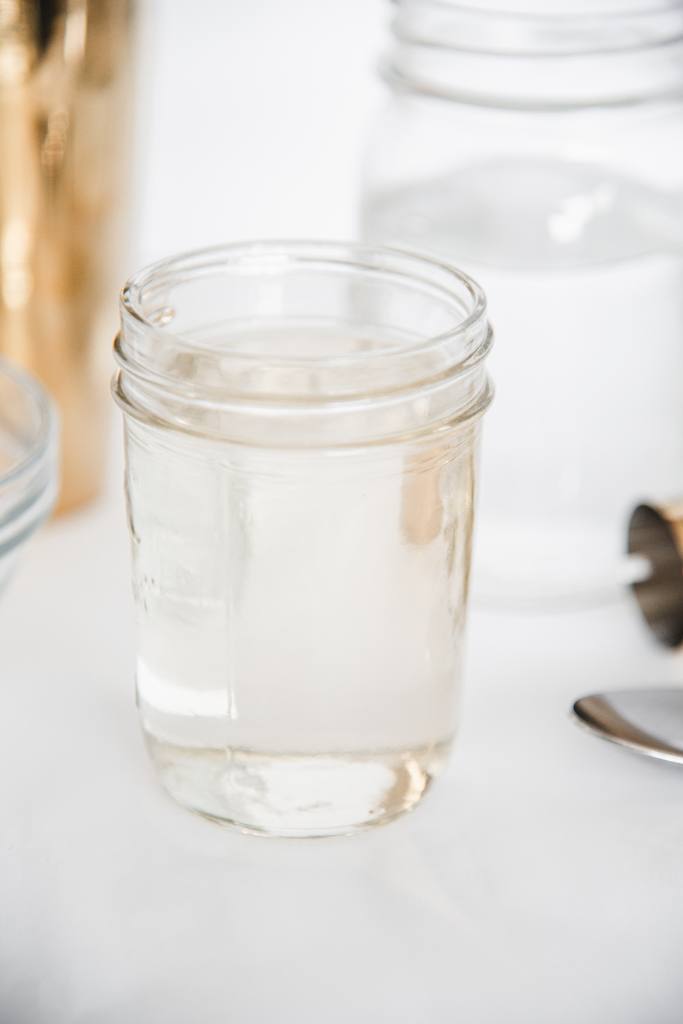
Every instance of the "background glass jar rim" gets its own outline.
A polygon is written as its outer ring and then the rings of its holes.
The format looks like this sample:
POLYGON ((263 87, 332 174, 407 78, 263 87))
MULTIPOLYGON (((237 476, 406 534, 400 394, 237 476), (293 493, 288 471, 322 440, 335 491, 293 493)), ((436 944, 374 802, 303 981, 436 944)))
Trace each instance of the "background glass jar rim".
POLYGON ((570 56, 590 53, 601 54, 673 44, 683 37, 683 7, 679 0, 606 0, 599 7, 592 3, 553 4, 552 0, 494 0, 489 3, 462 3, 455 0, 394 0, 397 12, 392 31, 397 38, 416 43, 422 42, 436 47, 503 55, 570 56))
POLYGON ((630 105, 661 98, 680 96, 683 89, 683 5, 677 0, 605 0, 597 7, 591 3, 554 3, 550 0, 495 0, 477 5, 446 0, 395 0, 396 12, 392 23, 393 45, 381 66, 384 77, 393 88, 476 104, 504 107, 568 108, 609 104, 630 105))
POLYGON ((492 343, 482 288, 460 271, 434 258, 387 247, 338 242, 243 242, 184 254, 152 265, 132 277, 121 292, 121 332, 114 347, 120 370, 115 382, 115 396, 129 413, 192 432, 193 409, 202 412, 205 428, 212 415, 218 433, 234 431, 236 418, 269 417, 273 423, 307 423, 309 431, 331 417, 348 418, 371 410, 390 411, 396 426, 395 410, 418 400, 451 419, 468 419, 483 411, 491 396, 482 365, 492 343), (245 325, 279 328, 300 323, 299 311, 316 323, 325 319, 343 331, 354 331, 344 304, 384 320, 367 324, 368 337, 385 328, 403 332, 400 340, 363 350, 309 353, 271 351, 265 355, 240 346, 239 328, 245 325), (231 343, 227 348, 219 331, 207 337, 203 324, 193 325, 184 314, 187 288, 210 297, 214 302, 219 288, 227 292, 222 301, 231 316, 217 322, 224 326, 231 343))

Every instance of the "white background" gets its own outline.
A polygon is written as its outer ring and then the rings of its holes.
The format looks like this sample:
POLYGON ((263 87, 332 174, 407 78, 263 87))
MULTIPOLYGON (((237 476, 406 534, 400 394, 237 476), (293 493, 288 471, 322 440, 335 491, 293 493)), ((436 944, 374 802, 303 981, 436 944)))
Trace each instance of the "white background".
POLYGON ((137 154, 141 168, 135 239, 143 262, 184 248, 255 237, 349 237, 355 232, 355 208, 363 146, 384 95, 375 69, 385 41, 392 8, 381 0, 222 0, 143 0, 139 86, 141 97, 137 154))
MULTIPOLYGON (((175 807, 157 788, 141 747, 133 701, 133 635, 117 429, 107 495, 91 509, 53 524, 34 540, 1 609, 0 817, 0 1024, 263 1024, 276 1021, 501 1024, 677 1024, 683 1017, 683 777, 678 769, 637 759, 581 733, 567 713, 574 697, 600 688, 683 679, 681 659, 656 652, 628 601, 605 610, 542 618, 473 614, 464 729, 450 772, 415 814, 391 826, 350 839, 317 842, 265 841, 222 830, 175 807)), ((351 235, 360 151, 381 93, 372 75, 387 12, 379 0, 246 0, 227 2, 157 0, 146 5, 138 84, 143 103, 134 169, 137 195, 131 259, 136 264, 190 246, 249 236, 351 235)))

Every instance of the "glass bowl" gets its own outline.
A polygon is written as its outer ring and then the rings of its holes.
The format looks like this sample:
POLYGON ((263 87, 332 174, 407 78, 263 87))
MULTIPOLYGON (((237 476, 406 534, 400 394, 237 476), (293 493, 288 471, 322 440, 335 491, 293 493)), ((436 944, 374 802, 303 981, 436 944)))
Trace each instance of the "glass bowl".
POLYGON ((0 592, 4 589, 18 556, 26 541, 51 512, 57 492, 58 464, 58 431, 57 416, 51 399, 35 379, 6 360, 0 357, 0 592))

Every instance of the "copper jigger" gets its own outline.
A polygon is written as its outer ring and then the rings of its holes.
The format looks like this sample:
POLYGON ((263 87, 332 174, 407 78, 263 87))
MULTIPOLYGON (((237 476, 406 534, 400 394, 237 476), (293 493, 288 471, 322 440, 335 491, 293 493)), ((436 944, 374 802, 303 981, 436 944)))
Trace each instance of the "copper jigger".
POLYGON ((110 343, 116 328, 116 296, 122 272, 118 259, 124 185, 127 164, 126 129, 129 118, 132 6, 128 0, 17 0, 0 4, 0 154, 0 354, 24 365, 42 380, 61 408, 63 460, 60 508, 72 507, 96 495, 102 474, 108 414, 107 383, 110 343))
POLYGON ((632 513, 628 528, 628 551, 630 555, 642 557, 647 566, 647 575, 633 584, 633 589, 644 619, 660 642, 671 647, 678 647, 683 641, 683 500, 666 504, 640 504, 632 513))

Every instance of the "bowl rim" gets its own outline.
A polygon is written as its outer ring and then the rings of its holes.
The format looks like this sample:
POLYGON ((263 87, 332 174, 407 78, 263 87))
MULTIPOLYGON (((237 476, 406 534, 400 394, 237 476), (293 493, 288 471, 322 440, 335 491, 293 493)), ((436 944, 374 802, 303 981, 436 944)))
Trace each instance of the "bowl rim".
POLYGON ((0 491, 21 478, 40 468, 46 456, 56 441, 58 428, 56 408, 52 399, 48 393, 35 377, 5 357, 0 356, 0 378, 9 379, 31 400, 38 416, 38 423, 35 437, 30 443, 28 451, 4 473, 0 473, 0 491))

